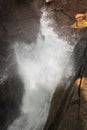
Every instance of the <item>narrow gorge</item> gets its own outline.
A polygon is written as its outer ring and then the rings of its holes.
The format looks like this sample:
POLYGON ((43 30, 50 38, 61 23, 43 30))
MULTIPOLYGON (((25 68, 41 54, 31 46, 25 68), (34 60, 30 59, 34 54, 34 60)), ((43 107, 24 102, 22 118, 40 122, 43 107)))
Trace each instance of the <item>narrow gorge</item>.
POLYGON ((77 13, 85 13, 87 10, 87 4, 86 0, 79 1, 79 2, 73 0, 67 1, 57 0, 47 3, 43 0, 0 0, 0 130, 78 130, 87 130, 87 112, 86 108, 87 104, 87 91, 86 93, 87 87, 87 49, 87 28, 77 29, 69 28, 75 22, 74 18, 77 13))

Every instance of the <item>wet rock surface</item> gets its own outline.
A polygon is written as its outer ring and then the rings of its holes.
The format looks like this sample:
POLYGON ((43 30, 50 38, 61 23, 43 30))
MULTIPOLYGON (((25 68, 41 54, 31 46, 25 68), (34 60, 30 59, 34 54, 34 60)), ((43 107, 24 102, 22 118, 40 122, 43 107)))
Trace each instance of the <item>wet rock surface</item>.
POLYGON ((22 103, 21 98, 23 95, 23 85, 20 79, 17 75, 15 75, 11 77, 7 77, 9 78, 1 84, 0 85, 0 129, 2 130, 6 130, 10 124, 11 124, 14 119, 18 117, 20 113, 20 109, 21 103, 22 103))
POLYGON ((79 41, 75 47, 73 54, 74 58, 75 70, 75 75, 73 79, 70 84, 69 88, 66 90, 65 91, 65 86, 67 86, 67 83, 63 85, 62 94, 59 94, 62 92, 59 89, 55 91, 51 105, 51 107, 48 118, 47 123, 44 129, 47 130, 65 130, 69 129, 74 130, 80 129, 81 130, 86 130, 87 128, 87 120, 86 115, 87 117, 86 108, 86 97, 87 79, 87 47, 87 43, 86 32, 84 33, 85 37, 84 37, 79 41), (59 96, 60 98, 61 96, 61 102, 60 100, 59 96))
MULTIPOLYGON (((72 79, 69 87, 66 91, 65 87, 67 86, 67 83, 63 84, 62 89, 56 89, 52 100, 50 109, 48 117, 44 130, 75 130, 79 129, 81 130, 85 130, 87 129, 86 122, 86 114, 87 116, 86 109, 86 98, 84 98, 86 94, 86 90, 87 84, 86 85, 87 79, 83 77, 87 75, 85 75, 87 71, 86 69, 87 59, 86 61, 87 55, 87 30, 85 29, 72 30, 70 29, 64 28, 62 29, 64 30, 60 29, 61 30, 59 34, 64 36, 67 37, 67 40, 70 41, 75 44, 75 41, 78 41, 77 42, 73 53, 73 57, 75 68, 75 75, 72 79), (71 34, 73 34, 73 31, 76 37, 72 38, 71 34), (74 41, 74 38, 76 39, 74 41), (82 93, 85 92, 84 94, 82 93), (68 34, 68 38, 67 36, 68 34), (63 35, 64 34, 66 35, 63 35), (70 39, 71 38, 71 41, 70 39)), ((65 13, 61 10, 57 14, 56 12, 57 21, 61 14, 64 16, 61 18, 60 22, 58 21, 57 22, 59 26, 64 26, 61 24, 69 25, 69 24, 73 22, 72 18, 70 18, 69 19, 70 13, 73 15, 71 15, 73 18, 74 14, 79 10, 77 8, 76 12, 74 12, 70 11, 69 14, 65 13), (64 17, 64 20, 66 19, 65 17, 67 17, 68 21, 66 20, 67 21, 63 21, 63 19, 64 17), (58 15, 59 14, 59 17, 58 15), (62 23, 61 22, 62 20, 62 23)), ((85 12, 85 8, 84 6, 84 10, 85 12)), ((66 10, 65 11, 66 13, 66 10)))

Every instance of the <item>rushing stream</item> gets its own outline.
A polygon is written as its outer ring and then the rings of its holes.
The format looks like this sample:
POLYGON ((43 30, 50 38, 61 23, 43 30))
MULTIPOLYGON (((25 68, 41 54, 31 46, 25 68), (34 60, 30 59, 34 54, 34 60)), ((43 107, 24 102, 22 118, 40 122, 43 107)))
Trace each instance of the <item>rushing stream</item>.
POLYGON ((59 38, 57 34, 54 31, 52 26, 49 26, 49 24, 51 24, 53 20, 48 17, 48 14, 46 10, 44 9, 42 9, 42 16, 40 22, 40 31, 37 38, 36 43, 32 43, 28 44, 24 43, 15 43, 14 48, 16 59, 18 67, 18 71, 24 85, 25 92, 24 92, 22 105, 21 108, 21 113, 20 117, 13 122, 12 125, 9 126, 8 130, 42 130, 46 121, 48 114, 50 103, 53 93, 58 84, 59 84, 63 74, 65 68, 69 61, 69 59, 73 49, 73 47, 67 43, 67 42, 60 39, 59 38))

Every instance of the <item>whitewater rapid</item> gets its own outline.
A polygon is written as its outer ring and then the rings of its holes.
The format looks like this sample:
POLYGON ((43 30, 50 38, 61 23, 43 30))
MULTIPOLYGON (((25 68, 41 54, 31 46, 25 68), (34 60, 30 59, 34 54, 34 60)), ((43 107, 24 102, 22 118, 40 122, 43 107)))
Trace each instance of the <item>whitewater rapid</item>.
POLYGON ((62 77, 64 74, 64 70, 68 63, 73 49, 73 47, 67 43, 67 42, 60 39, 59 38, 57 34, 54 31, 53 27, 51 26, 52 22, 54 22, 52 18, 49 18, 48 11, 47 13, 46 9, 42 9, 42 16, 40 20, 40 31, 38 35, 37 39, 35 43, 28 43, 30 44, 25 43, 21 43, 21 44, 16 42, 14 46, 13 46, 15 53, 16 60, 17 64, 18 72, 21 78, 24 85, 24 92, 21 109, 21 113, 20 117, 13 122, 12 125, 9 126, 8 130, 42 130, 46 121, 47 118, 50 105, 50 102, 53 94, 56 88, 60 82, 62 77))

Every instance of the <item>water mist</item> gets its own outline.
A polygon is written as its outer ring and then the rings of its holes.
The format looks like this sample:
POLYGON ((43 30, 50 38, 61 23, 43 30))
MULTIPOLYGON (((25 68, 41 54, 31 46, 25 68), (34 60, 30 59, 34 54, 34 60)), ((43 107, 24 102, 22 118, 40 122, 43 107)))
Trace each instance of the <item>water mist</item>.
POLYGON ((59 39, 57 34, 56 34, 51 26, 48 25, 54 21, 48 17, 48 14, 46 10, 44 9, 42 9, 42 16, 40 22, 40 31, 37 38, 36 43, 32 43, 28 44, 24 43, 18 44, 20 43, 15 43, 14 49, 17 63, 18 67, 18 72, 21 78, 24 85, 24 90, 23 100, 21 108, 21 116, 13 122, 11 126, 9 126, 8 130, 42 130, 46 121, 48 114, 50 103, 53 93, 56 87, 60 81, 61 79, 65 68, 68 63, 72 50, 72 46, 68 45, 67 42, 63 41, 60 39, 59 39))

